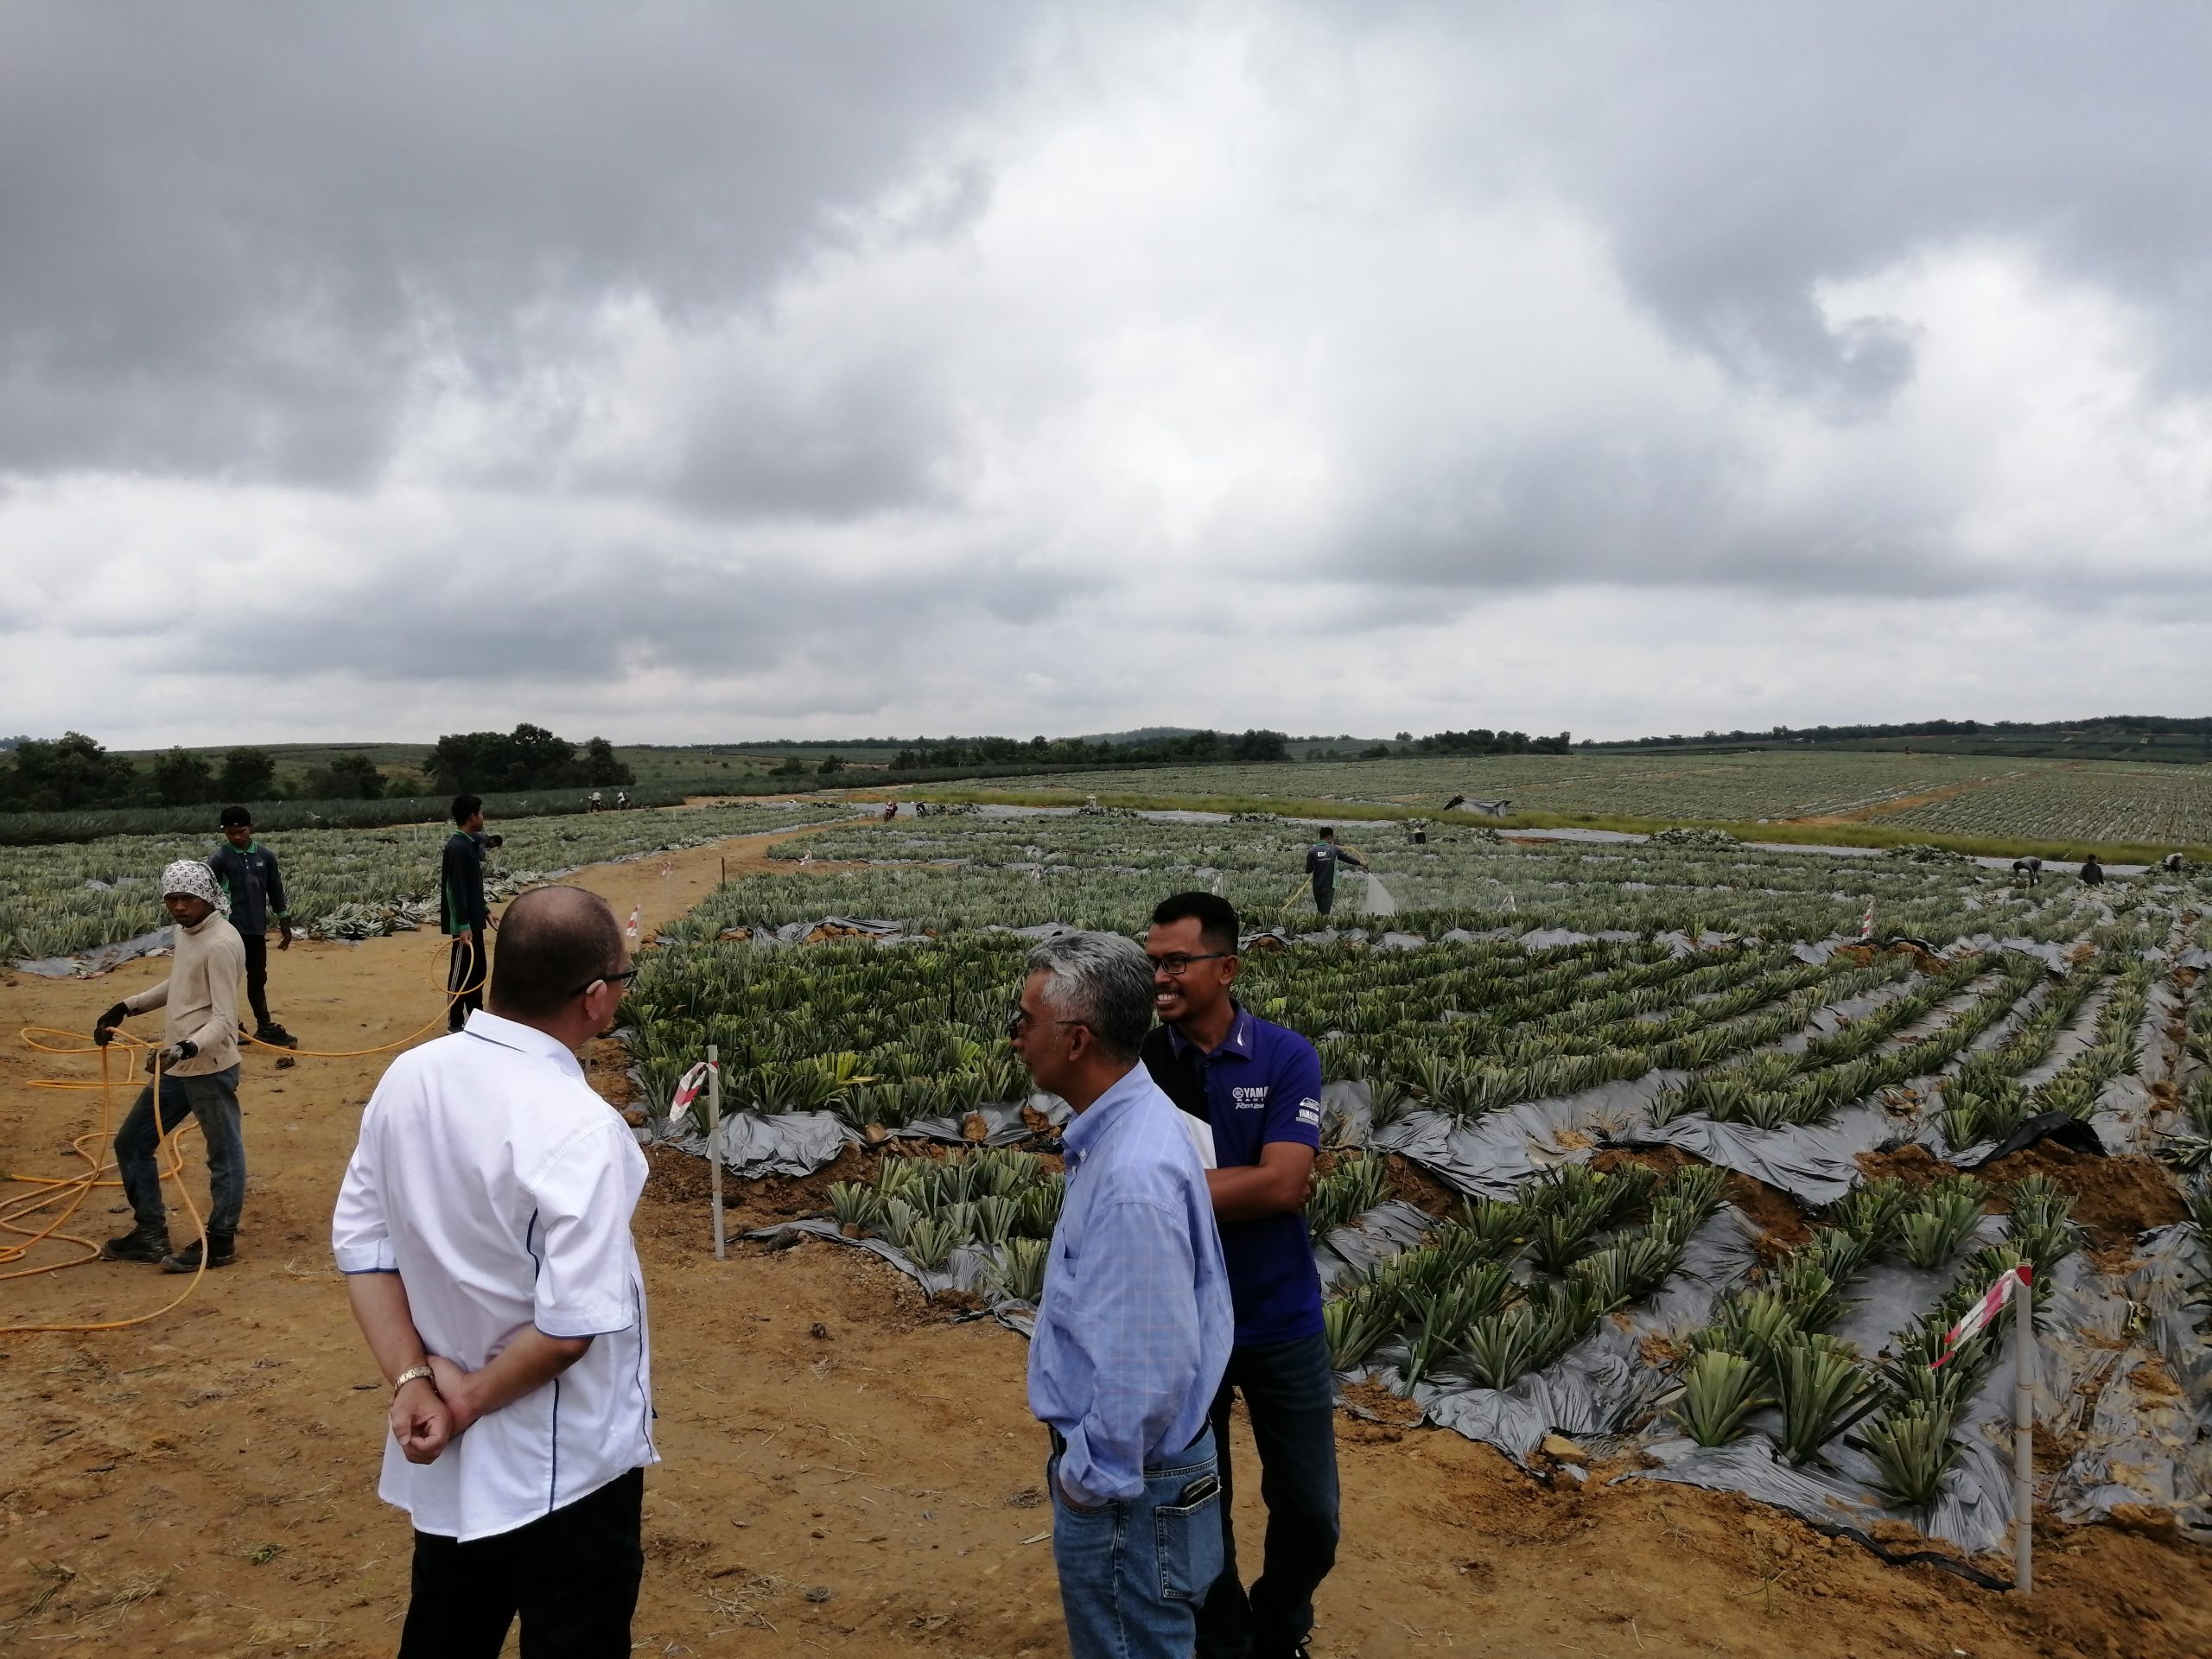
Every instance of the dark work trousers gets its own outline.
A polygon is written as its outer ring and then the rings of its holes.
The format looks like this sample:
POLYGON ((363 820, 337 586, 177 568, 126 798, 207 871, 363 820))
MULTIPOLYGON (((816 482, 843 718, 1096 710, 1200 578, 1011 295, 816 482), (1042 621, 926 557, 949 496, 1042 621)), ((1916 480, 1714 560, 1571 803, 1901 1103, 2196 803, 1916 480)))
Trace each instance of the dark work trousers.
POLYGON ((631 1471, 577 1501, 512 1531, 467 1542, 417 1531, 414 1536, 410 1600, 401 1638, 399 1659, 496 1659, 518 1613, 522 1659, 626 1659, 631 1649, 631 1626, 642 1578, 641 1512, 643 1471, 631 1471))
POLYGON ((1204 1659, 1289 1659, 1313 1626, 1313 1594, 1332 1567, 1340 1534, 1332 1376, 1325 1338, 1318 1334, 1286 1344, 1235 1347, 1211 1412, 1223 1492, 1224 1568, 1199 1611, 1197 1655, 1204 1659), (1261 1464, 1261 1491, 1268 1512, 1262 1571, 1247 1594, 1239 1576, 1232 1516, 1233 1488, 1229 1430, 1232 1392, 1243 1395, 1261 1464))
POLYGON ((1325 917, 1331 913, 1333 902, 1333 877, 1326 879, 1317 876, 1313 880, 1313 892, 1318 913, 1325 917))
POLYGON ((259 1030, 273 1024, 267 999, 268 947, 265 934, 241 934, 241 942, 244 948, 247 999, 259 1030))
POLYGON ((198 1118, 206 1150, 211 1198, 206 1225, 208 1234, 229 1236, 237 1232, 247 1181, 240 1109, 237 1096, 239 1066, 234 1065, 214 1073, 181 1077, 165 1073, 161 1077, 157 1119, 155 1090, 150 1084, 143 1089, 115 1135, 113 1144, 118 1175, 138 1226, 153 1230, 167 1224, 157 1158, 158 1143, 188 1115, 198 1118))
POLYGON ((487 964, 483 929, 478 928, 453 938, 447 987, 451 1001, 448 1017, 448 1031, 459 1031, 464 1027, 469 1013, 482 1007, 487 964))

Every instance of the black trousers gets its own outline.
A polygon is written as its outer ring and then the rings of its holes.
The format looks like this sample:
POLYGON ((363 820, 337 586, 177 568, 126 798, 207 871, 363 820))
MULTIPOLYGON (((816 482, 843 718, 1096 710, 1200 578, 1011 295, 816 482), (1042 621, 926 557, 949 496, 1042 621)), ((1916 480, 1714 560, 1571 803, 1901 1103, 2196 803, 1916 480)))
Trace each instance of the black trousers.
POLYGON ((465 1543, 435 1535, 415 1533, 410 1600, 401 1638, 399 1659, 496 1659, 518 1613, 522 1659, 626 1659, 631 1650, 631 1626, 642 1578, 641 1511, 643 1471, 638 1468, 573 1503, 513 1531, 465 1543))
POLYGON ((1290 1659, 1313 1626, 1313 1594, 1332 1567, 1340 1535, 1338 1479, 1335 1449, 1333 1382, 1325 1338, 1318 1334, 1284 1344, 1235 1347, 1211 1411, 1223 1499, 1224 1569, 1200 1607, 1196 1650, 1199 1659, 1290 1659), (1241 1580, 1232 1516, 1234 1485, 1229 1431, 1232 1395, 1243 1394, 1261 1465, 1261 1490, 1267 1513, 1261 1571, 1248 1592, 1241 1580))
POLYGON ((268 946, 265 934, 241 934, 241 942, 244 948, 247 998, 257 1023, 257 1030, 273 1025, 267 998, 268 965, 268 946))
POLYGON ((487 967, 483 930, 479 927, 453 938, 447 988, 451 1000, 448 1018, 448 1030, 456 1032, 464 1027, 469 1014, 482 1007, 487 967))
POLYGON ((1317 878, 1313 882, 1312 889, 1318 913, 1325 917, 1331 913, 1333 903, 1333 879, 1323 880, 1317 878))

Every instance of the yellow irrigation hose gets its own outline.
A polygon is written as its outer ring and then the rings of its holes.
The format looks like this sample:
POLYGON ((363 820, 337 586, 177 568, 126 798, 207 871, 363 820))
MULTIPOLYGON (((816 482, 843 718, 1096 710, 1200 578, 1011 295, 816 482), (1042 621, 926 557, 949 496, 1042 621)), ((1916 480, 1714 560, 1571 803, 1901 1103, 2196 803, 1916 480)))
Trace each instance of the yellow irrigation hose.
MULTIPOLYGON (((36 1052, 69 1056, 98 1053, 102 1074, 98 1083, 68 1078, 32 1078, 30 1088, 100 1093, 100 1127, 72 1138, 72 1150, 86 1162, 85 1172, 68 1179, 9 1174, 0 1179, 33 1190, 0 1200, 0 1231, 22 1242, 0 1242, 0 1265, 22 1262, 35 1246, 48 1240, 79 1245, 86 1255, 0 1274, 0 1282, 64 1270, 102 1259, 99 1243, 62 1230, 96 1188, 120 1186, 119 1179, 111 1179, 113 1053, 118 1047, 130 1055, 147 1051, 153 1055, 150 1084, 158 1140, 156 1154, 157 1180, 174 1180, 199 1236, 199 1262, 181 1293, 159 1308, 135 1318, 101 1322, 0 1325, 0 1335, 50 1332, 75 1333, 119 1330, 146 1323, 175 1309, 194 1293, 207 1270, 209 1248, 205 1222, 183 1178, 184 1164, 179 1138, 192 1114, 183 1114, 168 1128, 162 1127, 160 1048, 118 1031, 108 1045, 86 1045, 71 1031, 29 1026, 19 1035, 36 1052), (66 1206, 36 1231, 18 1224, 66 1199, 66 1206), (68 1047, 47 1039, 77 1039, 68 1047)), ((444 1007, 424 1025, 394 1042, 354 1052, 291 1051, 248 1037, 245 1042, 306 1058, 359 1058, 403 1047, 450 1015, 452 1004, 463 992, 448 989, 444 1007)), ((477 970, 472 961, 462 976, 464 987, 477 970)))

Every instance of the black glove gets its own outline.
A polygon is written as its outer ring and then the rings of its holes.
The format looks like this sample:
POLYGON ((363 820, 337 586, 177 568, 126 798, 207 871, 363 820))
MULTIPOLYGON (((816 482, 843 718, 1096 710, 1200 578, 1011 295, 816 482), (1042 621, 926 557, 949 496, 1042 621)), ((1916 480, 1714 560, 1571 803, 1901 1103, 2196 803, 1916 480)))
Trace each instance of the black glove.
POLYGON ((96 1023, 92 1034, 95 1045, 105 1047, 111 1042, 115 1028, 120 1026, 129 1016, 129 1011, 125 1003, 118 1001, 105 1013, 96 1023))
POLYGON ((161 1059, 164 1068, 194 1058, 198 1052, 196 1043, 188 1039, 171 1045, 161 1051, 161 1059))

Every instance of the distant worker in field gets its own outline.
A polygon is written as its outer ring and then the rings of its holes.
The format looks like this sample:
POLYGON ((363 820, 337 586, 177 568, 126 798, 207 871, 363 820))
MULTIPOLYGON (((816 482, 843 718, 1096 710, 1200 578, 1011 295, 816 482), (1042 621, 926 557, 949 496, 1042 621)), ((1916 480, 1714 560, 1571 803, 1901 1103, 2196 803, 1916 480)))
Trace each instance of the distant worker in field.
POLYGON ((442 930, 452 940, 447 988, 450 1001, 448 1030, 455 1033, 464 1028, 469 1014, 482 1007, 487 962, 484 934, 491 923, 484 886, 484 851, 486 844, 498 844, 485 835, 482 802, 474 793, 455 796, 451 809, 456 829, 443 847, 440 887, 442 930))
POLYGON ((1337 844, 1333 826, 1321 827, 1317 842, 1308 849, 1306 857, 1306 869, 1309 878, 1318 913, 1325 917, 1331 913, 1333 904, 1333 889, 1338 863, 1342 862, 1364 871, 1368 868, 1361 858, 1337 844))
POLYGON ((522 1653, 626 1659, 643 1567, 641 1506, 645 1466, 656 1463, 646 1300, 631 1224, 648 1166, 627 1125, 588 1086, 576 1053, 609 1024, 632 976, 617 918, 602 899, 574 887, 543 887, 518 898, 502 930, 490 1004, 465 1029, 394 1058, 368 1102, 331 1220, 333 1252, 372 1360, 390 1387, 378 1497, 409 1513, 413 1532, 410 1596, 397 1649, 403 1659, 495 1659, 518 1615, 522 1653))
POLYGON ((616 796, 615 805, 617 810, 627 810, 630 804, 626 790, 618 790, 616 796))
POLYGON ((1205 1176, 1221 1236, 1234 1312, 1234 1344, 1211 1412, 1223 1492, 1224 1567, 1199 1608, 1198 1659, 1287 1659, 1304 1651, 1314 1622, 1313 1594, 1333 1566, 1340 1533, 1333 1388, 1316 1258, 1304 1215, 1320 1139, 1322 1072, 1316 1049, 1300 1034, 1253 1014, 1232 994, 1238 973, 1239 916, 1226 899, 1193 891, 1171 896, 1154 910, 1144 947, 1152 966, 1156 1027, 1144 1042, 1143 1060, 1155 1084, 1185 1112, 1210 1126, 1215 1158, 1205 1176), (1230 1516, 1234 1487, 1229 1451, 1232 1397, 1242 1393, 1258 1452, 1267 1519, 1263 1560, 1248 1594, 1240 1574, 1230 1516))
POLYGON ((898 803, 894 800, 886 802, 882 820, 887 823, 893 821, 897 817, 898 803))
POLYGON ((2183 854, 2177 851, 2168 855, 2161 862, 2161 868, 2166 874, 2178 875, 2185 873, 2186 863, 2183 854))
POLYGON ((104 1048, 126 1018, 159 1007, 166 1010, 166 1045, 150 1058, 159 1062, 158 1093, 153 1082, 142 1090, 113 1139, 118 1173, 136 1221, 132 1231, 105 1242, 100 1254, 107 1260, 159 1262, 167 1272, 190 1272, 201 1268, 203 1251, 197 1239, 181 1252, 171 1254, 156 1155, 160 1141, 188 1114, 198 1119, 206 1148, 211 1200, 206 1226, 205 1267, 213 1269, 232 1264, 246 1181, 239 1102, 237 995, 245 962, 238 935, 224 916, 221 893, 208 866, 196 859, 169 863, 162 874, 163 904, 175 924, 170 974, 165 980, 111 1007, 94 1025, 93 1040, 104 1048))
POLYGON ((2044 861, 2037 856, 2031 855, 2014 860, 2012 866, 2012 874, 2024 885, 2031 887, 2038 886, 2044 861))
POLYGON ((2093 851, 2086 858, 2079 871, 2079 880, 2085 885, 2093 887, 2105 884, 2106 876, 2097 855, 2093 851))
POLYGON ((595 789, 590 791, 587 798, 588 812, 595 813, 602 810, 603 803, 601 792, 595 789))
POLYGON ((243 946, 247 999, 257 1022, 251 1035, 256 1042, 272 1046, 296 1049, 297 1040, 270 1015, 267 995, 267 931, 272 918, 280 930, 279 950, 288 950, 294 937, 281 873, 275 852, 256 842, 250 810, 241 804, 224 808, 219 821, 227 844, 207 861, 227 900, 229 919, 243 946))

